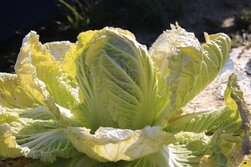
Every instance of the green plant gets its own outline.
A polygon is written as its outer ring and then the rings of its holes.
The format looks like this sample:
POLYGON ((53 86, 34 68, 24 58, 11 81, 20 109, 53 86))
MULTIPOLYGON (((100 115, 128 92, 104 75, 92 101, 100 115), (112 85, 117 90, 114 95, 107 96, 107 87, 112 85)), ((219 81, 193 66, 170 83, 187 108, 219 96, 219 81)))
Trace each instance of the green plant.
POLYGON ((68 21, 70 27, 79 30, 83 30, 83 28, 91 27, 92 28, 103 27, 108 25, 111 26, 116 26, 125 27, 129 29, 136 30, 143 30, 156 29, 161 30, 168 26, 168 23, 175 21, 179 18, 183 16, 184 12, 184 0, 139 0, 131 1, 123 0, 119 1, 115 0, 110 0, 109 2, 105 0, 72 0, 68 1, 62 0, 57 1, 66 8, 68 12, 63 11, 68 21))
POLYGON ((80 166, 91 167, 133 167, 202 166, 224 166, 231 165, 236 166, 240 163, 247 151, 242 145, 248 141, 249 135, 249 118, 240 89, 236 82, 236 75, 230 76, 225 94, 226 108, 213 111, 189 114, 182 114, 180 110, 213 80, 226 62, 230 48, 230 38, 222 33, 210 35, 205 34, 206 43, 200 44, 193 33, 189 33, 177 25, 172 25, 172 29, 165 32, 156 40, 148 52, 145 46, 138 43, 133 34, 128 31, 116 28, 105 28, 101 30, 87 31, 79 34, 77 43, 63 42, 54 42, 43 44, 39 43, 39 36, 34 32, 30 32, 24 39, 15 67, 16 74, 0 73, 0 156, 9 158, 26 157, 33 159, 27 166, 57 167, 76 167, 80 166))
POLYGON ((69 27, 78 30, 80 30, 89 25, 90 21, 90 19, 87 14, 88 12, 88 6, 87 6, 78 0, 71 0, 71 3, 66 2, 68 1, 62 0, 58 0, 58 2, 64 6, 69 11, 66 17, 68 21, 69 27))

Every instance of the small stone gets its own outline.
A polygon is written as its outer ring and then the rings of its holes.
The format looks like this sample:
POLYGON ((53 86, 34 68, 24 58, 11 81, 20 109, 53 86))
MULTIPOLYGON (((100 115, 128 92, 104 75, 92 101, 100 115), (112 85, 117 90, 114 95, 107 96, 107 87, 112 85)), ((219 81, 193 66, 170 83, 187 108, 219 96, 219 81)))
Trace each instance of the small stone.
POLYGON ((251 60, 250 58, 245 67, 245 72, 249 75, 251 75, 251 60))

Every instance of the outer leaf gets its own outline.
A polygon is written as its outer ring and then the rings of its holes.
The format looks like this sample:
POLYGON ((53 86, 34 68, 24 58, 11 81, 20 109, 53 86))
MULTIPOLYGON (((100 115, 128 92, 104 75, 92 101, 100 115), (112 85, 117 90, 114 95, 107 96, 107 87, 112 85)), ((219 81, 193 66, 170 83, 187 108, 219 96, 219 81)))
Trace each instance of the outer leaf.
POLYGON ((64 59, 66 55, 66 54, 70 48, 70 47, 75 44, 73 44, 68 41, 64 41, 60 42, 53 42, 45 43, 44 45, 46 48, 56 61, 60 62, 60 60, 63 64, 64 59))
POLYGON ((80 56, 79 58, 78 71, 78 79, 84 99, 83 108, 89 121, 90 128, 94 130, 101 126, 108 127, 115 127, 135 129, 140 129, 148 125, 154 125, 154 116, 158 110, 157 109, 157 103, 158 103, 156 91, 156 76, 149 58, 145 47, 136 42, 132 37, 122 31, 116 29, 106 28, 97 32, 89 44, 80 56), (144 119, 142 119, 142 115, 145 115, 144 119))
POLYGON ((9 123, 15 121, 16 121, 20 118, 27 118, 45 120, 54 119, 54 118, 53 114, 49 111, 47 107, 41 106, 34 108, 19 109, 17 108, 9 109, 11 108, 4 108, 0 107, 0 123, 9 123))
POLYGON ((39 104, 47 106, 57 119, 64 123, 67 122, 67 123, 72 122, 73 119, 75 123, 80 123, 79 119, 79 114, 72 113, 73 109, 78 105, 79 101, 78 94, 78 90, 75 86, 73 81, 68 79, 64 73, 62 69, 62 60, 65 55, 60 55, 61 54, 65 54, 66 49, 60 50, 59 48, 65 45, 71 45, 68 43, 49 43, 42 45, 39 41, 39 36, 34 32, 30 32, 24 39, 15 67, 16 72, 20 80, 20 84, 27 94, 32 95, 37 97, 39 104), (48 72, 51 75, 47 75, 48 72), (48 70, 45 72, 44 70, 48 70))
MULTIPOLYGON (((61 69, 61 63, 56 60, 61 58, 58 58, 64 56, 55 55, 61 53, 55 53, 58 48, 52 51, 52 44, 42 45, 39 41, 39 36, 34 32, 30 32, 25 38, 19 55, 15 67, 17 74, 21 76, 26 74, 32 69, 31 77, 36 77, 40 80, 44 82, 47 90, 53 98, 56 103, 66 108, 73 108, 77 103, 77 92, 71 87, 70 82, 65 77, 63 72, 61 69), (49 46, 50 50, 47 49, 49 46), (51 54, 53 52, 54 56, 51 54), (45 73, 45 69, 47 70, 45 73)), ((63 53, 65 52, 67 51, 63 51, 63 53)))
POLYGON ((172 30, 168 30, 159 37, 150 49, 150 54, 154 62, 155 68, 160 72, 159 87, 163 92, 163 90, 170 94, 170 100, 163 111, 158 117, 165 117, 169 119, 174 115, 189 101, 213 80, 223 66, 227 58, 230 47, 230 39, 227 35, 223 34, 206 35, 207 43, 200 46, 199 41, 195 37, 193 33, 188 33, 177 25, 176 27, 172 26, 172 30))
POLYGON ((153 154, 150 155, 134 161, 128 162, 120 162, 122 163, 121 167, 141 167, 145 166, 150 167, 184 167, 182 166, 191 167, 195 167, 199 166, 200 157, 196 157, 194 156, 192 151, 186 148, 185 145, 175 145, 171 144, 169 145, 164 147, 160 152, 153 154))
POLYGON ((20 116, 18 117, 24 118, 28 118, 36 120, 48 120, 55 119, 53 115, 47 107, 43 106, 38 106, 40 107, 26 109, 20 110, 15 109, 11 110, 7 110, 9 111, 7 112, 16 113, 20 116))
POLYGON ((83 32, 78 35, 78 40, 76 44, 72 44, 69 49, 66 53, 63 64, 63 69, 68 78, 71 78, 74 82, 78 82, 76 80, 77 69, 77 65, 76 62, 78 57, 86 47, 94 35, 95 35, 96 31, 85 31, 87 32, 83 32))
POLYGON ((203 61, 201 70, 194 87, 195 87, 191 93, 190 91, 189 99, 191 99, 194 97, 210 83, 218 74, 223 67, 228 57, 229 52, 231 48, 231 40, 226 34, 222 33, 217 33, 219 34, 215 34, 211 35, 205 34, 206 43, 205 43, 201 45, 203 52, 203 61))
POLYGON ((0 143, 2 152, 1 152, 0 156, 10 158, 14 157, 23 156, 35 159, 39 159, 45 162, 51 162, 55 161, 57 157, 70 158, 77 154, 77 152, 70 142, 65 138, 64 133, 64 129, 58 125, 55 121, 51 120, 34 120, 26 118, 19 118, 19 119, 8 124, 2 124, 1 127, 8 127, 7 131, 3 131, 0 135, 4 136, 0 143))
POLYGON ((200 71, 202 62, 202 52, 199 41, 195 37, 193 33, 189 33, 184 30, 177 25, 176 27, 172 25, 172 30, 168 30, 161 35, 159 37, 153 45, 150 50, 150 54, 154 62, 155 68, 159 71, 160 75, 160 84, 164 84, 159 86, 166 91, 170 91, 170 99, 169 103, 164 107, 166 108, 162 112, 158 117, 170 117, 176 113, 184 105, 187 100, 187 98, 194 87, 197 78, 196 78, 200 71), (167 84, 168 88, 165 88, 167 84))
POLYGON ((42 163, 39 161, 35 161, 31 162, 24 167, 116 167, 120 166, 115 164, 116 163, 107 162, 109 163, 102 163, 91 159, 84 155, 78 155, 73 158, 69 159, 60 159, 54 163, 42 163))
POLYGON ((0 124, 12 122, 18 119, 18 114, 14 112, 9 112, 5 109, 4 108, 0 108, 0 124))
POLYGON ((206 131, 210 134, 215 132, 216 131, 220 128, 226 130, 230 132, 235 132, 239 130, 240 130, 241 124, 241 119, 238 110, 232 111, 227 108, 222 110, 216 111, 202 112, 196 113, 180 116, 174 118, 169 121, 170 125, 166 130, 175 133, 183 131, 198 132, 198 133, 206 131))
POLYGON ((17 75, 13 74, 4 73, 0 73, 0 106, 3 106, 11 108, 14 107, 22 108, 31 107, 37 105, 38 105, 39 102, 34 94, 30 95, 22 88, 19 82, 21 82, 20 81, 17 75))
POLYGON ((9 128, 8 124, 0 124, 0 157, 3 157, 14 158, 22 156, 23 152, 28 151, 28 149, 20 147, 16 142, 16 138, 12 135, 10 131, 10 126, 9 128))
MULTIPOLYGON (((243 141, 241 149, 241 153, 242 155, 246 155, 250 153, 249 151, 250 147, 250 123, 251 118, 250 113, 247 108, 244 100, 242 91, 241 91, 239 86, 237 83, 237 76, 233 74, 231 75, 230 75, 227 88, 225 94, 226 102, 228 107, 233 110, 236 109, 240 112, 240 114, 242 121, 241 129, 243 130, 242 135, 245 136, 241 139, 243 139, 243 141)), ((237 144, 241 142, 236 142, 237 144)))
POLYGON ((147 127, 141 130, 134 131, 126 129, 122 130, 123 129, 105 128, 99 128, 94 134, 90 134, 90 129, 72 127, 67 129, 67 137, 79 151, 84 153, 88 155, 88 156, 101 162, 110 161, 116 162, 120 160, 128 160, 130 161, 158 151, 166 144, 172 142, 172 135, 164 132, 158 127, 147 127))

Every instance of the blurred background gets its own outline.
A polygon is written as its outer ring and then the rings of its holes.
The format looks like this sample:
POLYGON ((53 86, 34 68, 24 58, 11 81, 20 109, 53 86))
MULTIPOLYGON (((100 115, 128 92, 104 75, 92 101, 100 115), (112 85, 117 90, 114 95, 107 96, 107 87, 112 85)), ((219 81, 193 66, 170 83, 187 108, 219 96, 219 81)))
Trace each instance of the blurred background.
POLYGON ((139 42, 149 47, 160 34, 165 30, 170 28, 170 23, 177 23, 188 31, 195 32, 196 37, 203 43, 203 32, 213 33, 220 32, 224 32, 231 36, 233 47, 237 47, 251 42, 251 0, 195 0, 191 1, 183 0, 35 0, 27 0, 23 1, 13 0, 3 1, 0 7, 0 18, 1 22, 0 31, 0 72, 13 72, 13 67, 21 45, 23 37, 31 30, 37 31, 42 42, 46 42, 62 40, 68 40, 74 43, 78 34, 82 31, 90 29, 100 29, 106 26, 111 26, 118 27, 129 30, 134 33, 139 42))

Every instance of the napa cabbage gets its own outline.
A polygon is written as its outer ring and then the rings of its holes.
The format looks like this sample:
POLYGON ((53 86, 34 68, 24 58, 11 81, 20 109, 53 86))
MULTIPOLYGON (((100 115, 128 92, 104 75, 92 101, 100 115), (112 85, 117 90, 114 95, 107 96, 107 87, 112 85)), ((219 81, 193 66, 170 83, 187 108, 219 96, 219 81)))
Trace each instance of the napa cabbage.
POLYGON ((242 94, 235 75, 230 75, 225 94, 225 106, 215 111, 210 111, 188 114, 182 113, 182 108, 210 83, 218 74, 227 60, 231 45, 231 40, 226 34, 220 33, 211 35, 205 34, 206 43, 201 44, 194 34, 186 31, 178 25, 171 25, 171 29, 163 32, 148 50, 145 45, 139 43, 131 32, 117 28, 106 27, 100 30, 92 30, 80 33, 76 43, 65 41, 59 42, 41 43, 36 32, 32 31, 24 38, 15 66, 15 74, 0 73, 0 157, 9 158, 26 157, 30 159, 28 167, 46 166, 51 167, 106 167, 167 167, 196 166, 237 166, 241 161, 245 152, 245 145, 249 137, 249 118, 242 94))

